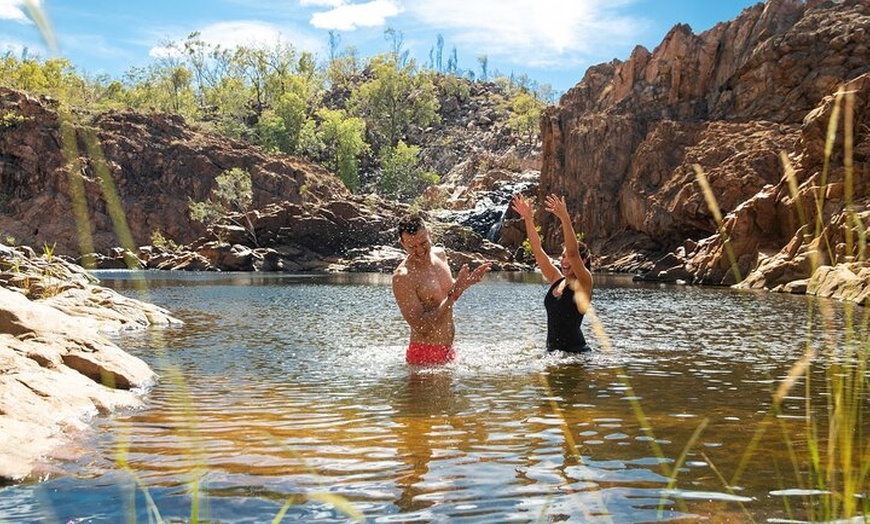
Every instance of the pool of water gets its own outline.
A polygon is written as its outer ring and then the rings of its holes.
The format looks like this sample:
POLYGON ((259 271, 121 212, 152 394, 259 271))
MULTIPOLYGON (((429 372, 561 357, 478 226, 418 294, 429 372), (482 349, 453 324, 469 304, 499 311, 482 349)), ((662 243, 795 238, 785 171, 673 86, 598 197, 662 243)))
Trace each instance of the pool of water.
POLYGON ((730 289, 638 284, 619 276, 597 275, 593 314, 583 326, 595 352, 579 356, 546 353, 543 299, 547 287, 536 274, 491 274, 456 303, 458 361, 444 367, 416 371, 403 362, 408 330, 393 301, 388 274, 288 275, 100 272, 104 285, 171 310, 185 326, 112 334, 115 343, 146 360, 161 376, 142 409, 97 419, 78 457, 57 465, 62 472, 45 481, 0 489, 0 516, 10 522, 272 522, 347 522, 360 515, 368 522, 602 522, 698 521, 737 522, 808 517, 806 412, 823 429, 828 392, 824 370, 851 344, 867 344, 866 310, 801 296, 739 292, 730 289), (772 394, 809 347, 819 352, 809 375, 801 377, 775 411, 772 394))

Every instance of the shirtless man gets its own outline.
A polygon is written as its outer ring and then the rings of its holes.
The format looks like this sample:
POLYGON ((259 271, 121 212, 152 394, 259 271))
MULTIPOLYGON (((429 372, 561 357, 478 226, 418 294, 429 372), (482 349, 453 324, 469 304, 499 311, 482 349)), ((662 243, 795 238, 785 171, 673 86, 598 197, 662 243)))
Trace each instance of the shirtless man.
POLYGON ((406 354, 406 361, 413 365, 444 364, 456 358, 453 344, 455 332, 453 306, 465 290, 482 279, 490 269, 490 263, 484 263, 471 271, 467 264, 462 266, 454 281, 444 249, 433 246, 425 224, 419 214, 410 214, 401 219, 398 227, 399 241, 408 254, 395 270, 392 277, 392 287, 395 298, 402 315, 410 327, 410 341, 406 354))

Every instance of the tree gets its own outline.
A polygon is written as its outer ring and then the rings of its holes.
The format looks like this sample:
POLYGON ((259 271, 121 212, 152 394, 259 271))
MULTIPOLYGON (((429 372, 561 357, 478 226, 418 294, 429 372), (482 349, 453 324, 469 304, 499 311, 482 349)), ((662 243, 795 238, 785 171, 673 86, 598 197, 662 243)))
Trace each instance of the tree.
POLYGON ((397 63, 389 57, 380 55, 372 59, 370 66, 371 79, 362 85, 352 94, 349 105, 355 113, 365 120, 368 130, 373 136, 372 144, 380 147, 394 147, 414 126, 423 128, 438 120, 439 104, 434 86, 430 75, 413 75, 413 61, 404 67, 398 67, 397 63))
POLYGON ((443 72, 443 57, 444 39, 440 32, 437 36, 436 49, 436 72, 443 72))
POLYGON ((420 195, 425 188, 438 182, 439 178, 437 174, 426 172, 420 168, 418 159, 419 147, 399 141, 395 147, 386 147, 381 150, 380 158, 382 170, 379 185, 380 192, 384 196, 406 202, 420 195))
POLYGON ((480 80, 484 82, 488 81, 488 59, 487 55, 478 55, 477 59, 481 69, 481 73, 480 80))
POLYGON ((456 46, 453 46, 452 48, 450 57, 448 58, 447 67, 447 72, 451 74, 458 75, 459 70, 458 65, 458 52, 456 46))
POLYGON ((359 188, 359 156, 369 151, 369 147, 364 138, 365 134, 365 122, 359 118, 347 116, 345 111, 322 108, 316 114, 322 121, 317 133, 327 152, 327 163, 330 168, 337 173, 348 189, 355 193, 359 188))
POLYGON ((545 107, 544 103, 534 97, 526 91, 520 90, 510 99, 511 112, 508 123, 509 127, 519 134, 527 138, 529 146, 534 146, 540 131, 540 121, 542 113, 545 107))
POLYGON ((240 168, 232 168, 222 173, 215 178, 216 184, 206 201, 198 202, 189 199, 189 208, 191 219, 202 223, 208 227, 213 227, 217 225, 232 224, 243 228, 251 239, 254 245, 258 246, 257 235, 249 214, 252 210, 253 194, 251 174, 240 168))
POLYGON ((390 54, 392 58, 399 67, 403 67, 407 64, 410 50, 404 49, 404 35, 402 31, 398 31, 392 28, 387 28, 384 32, 385 38, 390 44, 390 54))
POLYGON ((284 120, 275 110, 265 110, 255 125, 257 143, 269 152, 274 152, 283 151, 287 146, 287 132, 284 120))
POLYGON ((192 78, 191 72, 185 66, 177 66, 172 72, 169 80, 172 89, 173 109, 174 113, 182 113, 182 109, 188 105, 184 101, 190 96, 190 82, 192 78))

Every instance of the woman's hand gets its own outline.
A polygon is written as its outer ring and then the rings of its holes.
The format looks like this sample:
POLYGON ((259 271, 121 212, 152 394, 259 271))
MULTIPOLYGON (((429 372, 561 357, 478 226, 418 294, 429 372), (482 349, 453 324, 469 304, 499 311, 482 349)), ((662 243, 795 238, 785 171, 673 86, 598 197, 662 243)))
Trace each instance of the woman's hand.
POLYGON ((512 200, 512 209, 518 213, 522 218, 527 219, 532 217, 533 212, 531 202, 525 198, 522 194, 517 194, 512 200))
POLYGON ((558 218, 570 220, 570 218, 564 196, 558 198, 554 193, 547 196, 545 201, 546 205, 546 210, 556 215, 558 218))

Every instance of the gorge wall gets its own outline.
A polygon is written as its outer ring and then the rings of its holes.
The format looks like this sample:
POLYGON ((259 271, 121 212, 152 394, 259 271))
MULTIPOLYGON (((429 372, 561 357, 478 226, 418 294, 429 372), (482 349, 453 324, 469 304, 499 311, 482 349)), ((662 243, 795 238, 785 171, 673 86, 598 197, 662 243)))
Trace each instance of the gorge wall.
MULTIPOLYGON (((801 220, 819 220, 828 239, 825 264, 857 260, 858 243, 838 245, 846 236, 847 210, 864 223, 853 228, 854 239, 866 234, 870 216, 868 193, 870 66, 870 3, 866 0, 827 1, 770 0, 744 10, 738 18, 696 35, 687 25, 676 25, 653 52, 638 46, 624 63, 617 60, 588 69, 581 82, 567 92, 542 120, 543 152, 540 193, 564 193, 575 215, 575 224, 603 265, 616 269, 638 271, 665 280, 683 280, 727 285, 737 281, 727 251, 731 249, 743 278, 790 244, 805 245, 801 220), (851 156, 843 155, 844 105, 834 111, 835 92, 844 85, 854 99, 850 132, 851 156), (702 170, 726 219, 721 232, 696 179, 696 164, 702 170), (827 166, 823 154, 830 115, 839 113, 839 137, 827 166), (800 197, 790 194, 783 155, 789 160, 800 197), (825 195, 820 214, 814 212, 818 195, 825 195)), ((803 269, 764 280, 767 287, 809 276, 809 263, 803 269)), ((556 248, 559 232, 549 217, 541 216, 547 245, 556 248)), ((789 246, 791 260, 801 250, 789 246)))
POLYGON ((102 252, 124 244, 125 236, 135 246, 149 244, 155 231, 179 243, 189 243, 203 234, 205 227, 189 218, 188 200, 205 201, 217 175, 230 168, 242 168, 251 173, 255 209, 277 202, 303 204, 343 198, 349 194, 339 180, 316 165, 287 155, 270 156, 242 142, 194 130, 180 117, 166 114, 146 114, 129 111, 113 111, 89 117, 68 115, 50 99, 32 97, 17 91, 0 88, 0 113, 11 116, 0 133, 0 232, 14 236, 16 243, 33 246, 56 245, 55 253, 75 256, 93 251, 102 252))

